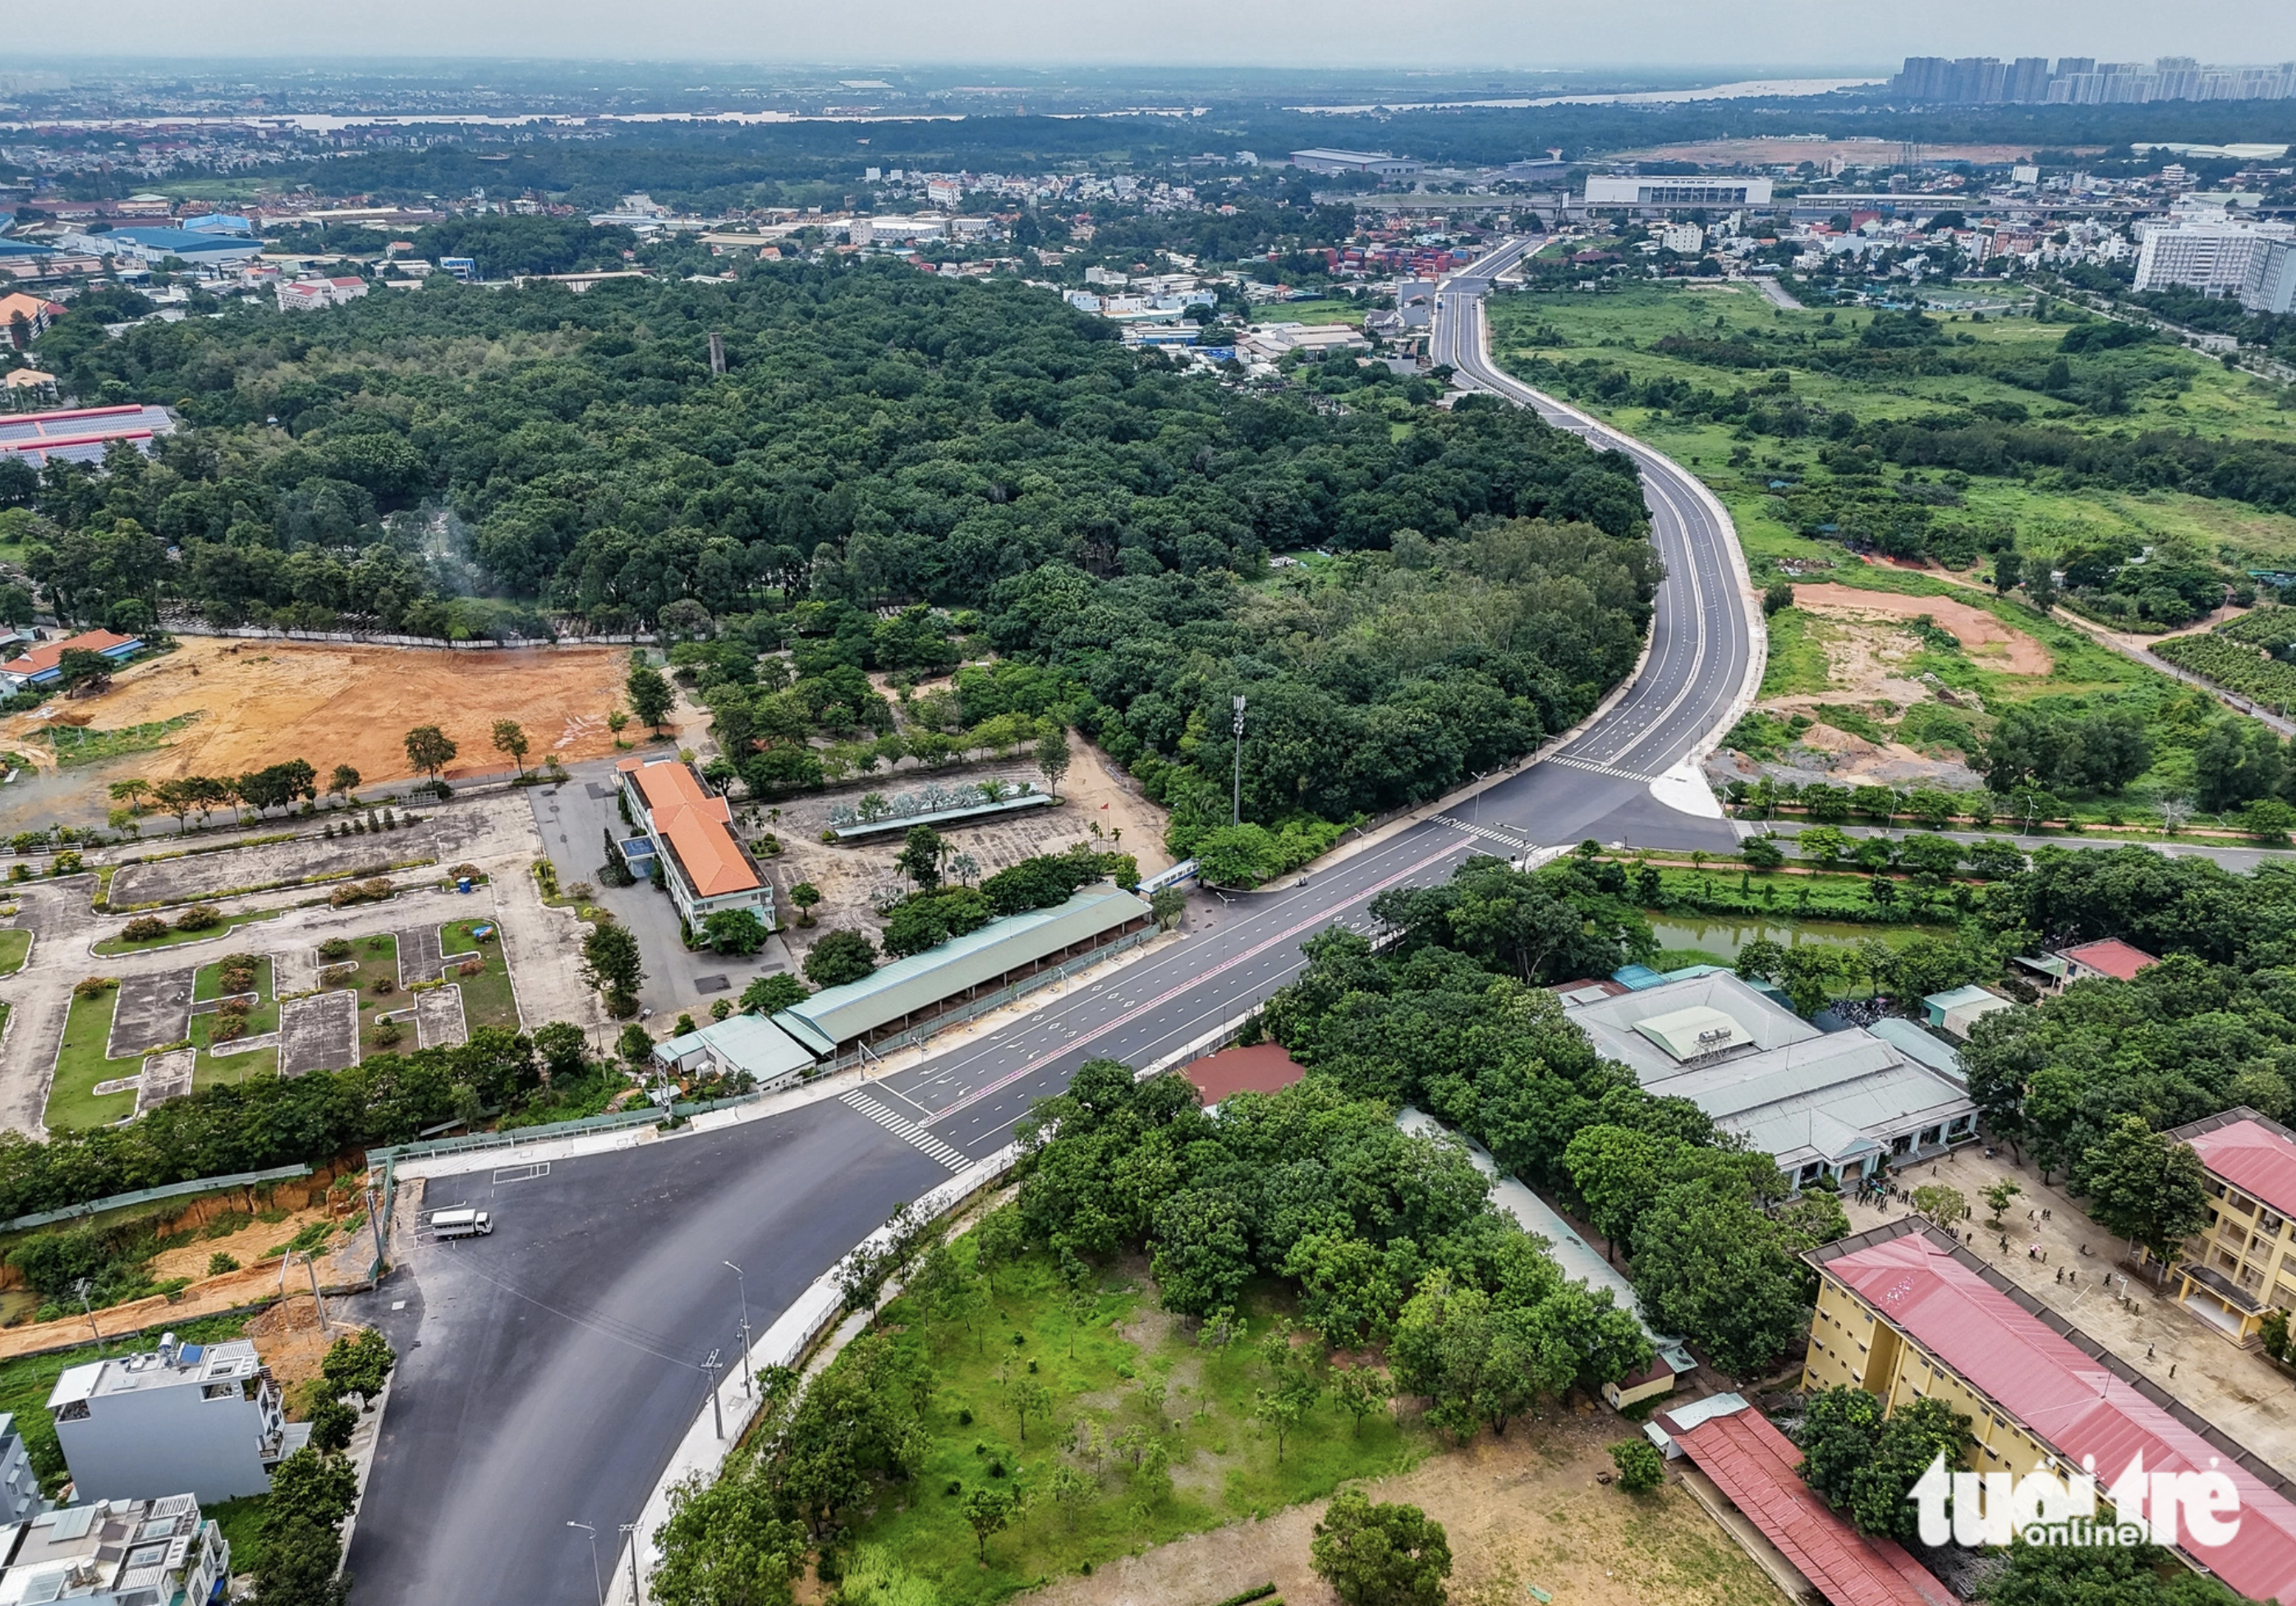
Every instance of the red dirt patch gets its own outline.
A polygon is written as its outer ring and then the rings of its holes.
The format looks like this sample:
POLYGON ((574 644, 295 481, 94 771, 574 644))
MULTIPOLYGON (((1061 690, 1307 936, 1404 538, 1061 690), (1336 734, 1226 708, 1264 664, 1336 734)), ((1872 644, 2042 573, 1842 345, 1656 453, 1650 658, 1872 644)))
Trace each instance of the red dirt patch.
POLYGON ((1954 599, 1866 590, 1830 583, 1794 586, 1794 605, 1812 612, 1841 616, 1911 619, 1925 614, 1964 647, 2004 659, 2010 673, 2037 676, 2050 674, 2054 663, 2047 650, 2030 635, 2008 627, 1989 611, 1954 599))

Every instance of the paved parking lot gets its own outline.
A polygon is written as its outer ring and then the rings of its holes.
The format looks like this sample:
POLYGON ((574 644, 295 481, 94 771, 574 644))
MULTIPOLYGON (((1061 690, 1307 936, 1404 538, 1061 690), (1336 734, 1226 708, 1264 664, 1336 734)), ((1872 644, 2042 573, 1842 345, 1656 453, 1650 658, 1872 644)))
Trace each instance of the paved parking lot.
POLYGON ((192 1089, 196 1064, 196 1050, 186 1048, 145 1058, 138 1088, 135 1108, 139 1115, 168 1101, 188 1094, 192 1089))
POLYGON ((344 1069, 357 1064, 359 1059, 357 996, 348 990, 335 990, 281 1004, 280 1075, 299 1076, 317 1069, 344 1069))
POLYGON ((445 964, 439 931, 436 925, 424 925, 394 931, 398 955, 398 979, 401 987, 410 987, 418 982, 433 979, 441 974, 445 964))
POLYGON ((414 1011, 418 1047, 424 1048, 460 1045, 467 1040, 467 1028, 459 986, 450 984, 416 993, 414 1011))
POLYGON ((317 876, 380 874, 391 864, 436 859, 439 850, 434 826, 427 821, 414 826, 388 832, 328 839, 316 836, 289 841, 187 855, 154 863, 123 865, 115 874, 110 894, 115 907, 178 903, 244 889, 287 884, 317 876))
POLYGON ((185 969, 124 979, 119 985, 106 1057, 122 1058, 161 1045, 183 1041, 189 1034, 195 971, 185 969))

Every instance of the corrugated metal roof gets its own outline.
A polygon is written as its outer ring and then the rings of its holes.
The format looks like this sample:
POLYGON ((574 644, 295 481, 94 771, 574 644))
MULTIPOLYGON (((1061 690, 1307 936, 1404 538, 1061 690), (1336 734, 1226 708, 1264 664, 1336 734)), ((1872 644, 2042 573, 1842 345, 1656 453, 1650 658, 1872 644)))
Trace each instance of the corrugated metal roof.
POLYGON ((1902 1228, 1887 1237, 1881 1229, 1812 1253, 1811 1258, 1894 1325, 2042 1439, 2069 1469, 2093 1463, 2100 1487, 2109 1486, 2140 1454, 2148 1473, 2218 1471, 2229 1476, 2238 1495, 2241 1520, 2230 1544, 2203 1548, 2186 1538, 2183 1548, 2243 1594, 2256 1600, 2296 1598, 2296 1504, 2106 1362, 2087 1353, 1992 1283, 1952 1244, 1923 1229, 1902 1228))
POLYGON ((2145 968, 2160 963, 2158 958, 2118 938, 2105 938, 2060 951, 2059 956, 2072 963, 2081 965, 2117 979, 2128 979, 2145 968))
POLYGON ((1060 905, 993 921, 980 930, 883 966, 862 980, 826 989, 776 1015, 774 1020, 803 1044, 827 1044, 816 1051, 825 1053, 1020 967, 1148 916, 1149 905, 1130 894, 1105 884, 1080 890, 1060 905))
POLYGON ((1940 1013, 1972 1004, 1989 1002, 2002 1002, 1997 996, 1979 986, 1967 985, 1923 997, 1923 1006, 1940 1013))
POLYGON ((1800 1450, 1756 1409, 1716 1412, 1691 1423, 1660 1413, 1660 1423, 1671 1423, 1671 1436, 1694 1463, 1834 1606, 1955 1606, 1955 1598, 1943 1584, 1891 1540, 1861 1535, 1803 1482, 1795 1471, 1801 1458, 1800 1450))
POLYGON ((655 1057, 675 1063, 709 1046, 763 1083, 810 1068, 816 1057, 770 1020, 750 1014, 734 1014, 721 1021, 714 1021, 657 1045, 655 1057))
POLYGON ((2207 1169, 2286 1217, 2296 1217, 2296 1145, 2286 1130, 2251 1113, 2249 1118, 2199 1130, 2181 1128, 2167 1135, 2187 1142, 2207 1169))
POLYGON ((1868 1028, 1868 1031, 1927 1067, 1961 1081, 1965 1081, 1958 1052, 1911 1020, 1888 1016, 1868 1028))

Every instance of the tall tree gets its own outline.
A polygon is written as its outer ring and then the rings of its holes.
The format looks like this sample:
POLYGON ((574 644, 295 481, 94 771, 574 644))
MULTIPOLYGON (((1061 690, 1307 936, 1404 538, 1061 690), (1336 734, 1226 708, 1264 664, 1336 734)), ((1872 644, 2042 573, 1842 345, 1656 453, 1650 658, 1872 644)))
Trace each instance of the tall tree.
POLYGON ((2089 1212, 2100 1225, 2144 1249, 2158 1264, 2161 1279, 2186 1241, 2208 1225, 2209 1213, 2205 1173, 2193 1148, 2152 1130, 2143 1117, 2128 1114, 2113 1124, 2102 1143, 2087 1153, 2080 1167, 2089 1195, 2089 1212))
POLYGON ((529 750, 529 741, 520 724, 514 720, 504 718, 495 721, 492 727, 492 744, 496 750, 512 758, 521 779, 524 774, 523 760, 529 750))
POLYGON ((437 725, 417 726, 408 731, 403 740, 404 748, 411 765, 436 781, 439 773, 457 754, 458 747, 437 725))
POLYGON ((668 717, 675 702, 675 694, 669 681, 659 671, 641 659, 634 660, 626 682, 626 692, 636 718, 658 733, 668 717))
POLYGON ((1311 1565, 1345 1606, 1439 1606, 1446 1598, 1445 1580, 1451 1575, 1452 1560, 1444 1527, 1414 1505, 1373 1503, 1359 1490, 1347 1489, 1333 1497, 1314 1528, 1310 1553, 1311 1565))

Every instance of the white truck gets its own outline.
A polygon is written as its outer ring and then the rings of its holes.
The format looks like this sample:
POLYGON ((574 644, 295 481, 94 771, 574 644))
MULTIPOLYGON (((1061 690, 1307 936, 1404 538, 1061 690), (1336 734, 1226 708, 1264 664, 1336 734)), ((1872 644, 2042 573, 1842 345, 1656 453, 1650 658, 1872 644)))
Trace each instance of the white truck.
POLYGON ((443 1240, 489 1234, 493 1231, 490 1214, 487 1211, 466 1208, 433 1211, 428 1218, 433 1239, 443 1240))

